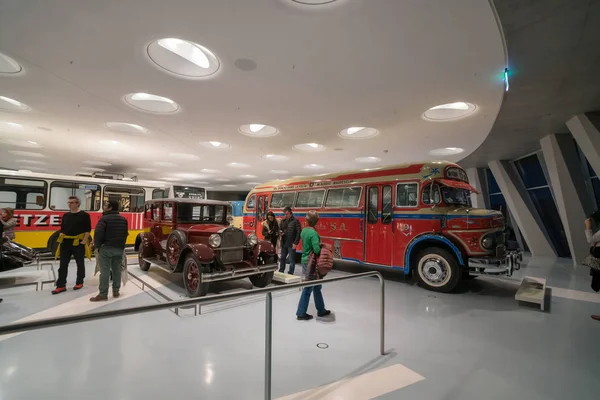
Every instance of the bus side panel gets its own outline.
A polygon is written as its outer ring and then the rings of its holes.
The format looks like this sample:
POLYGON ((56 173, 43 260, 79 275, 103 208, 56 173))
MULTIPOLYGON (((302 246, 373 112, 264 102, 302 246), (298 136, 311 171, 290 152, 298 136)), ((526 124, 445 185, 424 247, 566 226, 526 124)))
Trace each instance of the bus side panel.
MULTIPOLYGON (((62 211, 15 210, 15 216, 17 219, 17 225, 15 228, 15 241, 28 247, 36 249, 45 249, 52 234, 60 229, 62 217, 66 212, 62 211)), ((133 245, 138 234, 143 231, 143 213, 122 213, 120 214, 128 220, 129 234, 127 241, 127 245, 133 245)), ((92 235, 98 221, 103 214, 100 212, 89 212, 92 225, 92 235)))
POLYGON ((443 214, 434 212, 428 207, 415 210, 410 210, 399 208, 394 208, 394 221, 395 227, 393 253, 393 262, 395 266, 407 268, 411 266, 406 265, 406 252, 411 240, 423 233, 427 233, 440 232, 440 221, 443 214))

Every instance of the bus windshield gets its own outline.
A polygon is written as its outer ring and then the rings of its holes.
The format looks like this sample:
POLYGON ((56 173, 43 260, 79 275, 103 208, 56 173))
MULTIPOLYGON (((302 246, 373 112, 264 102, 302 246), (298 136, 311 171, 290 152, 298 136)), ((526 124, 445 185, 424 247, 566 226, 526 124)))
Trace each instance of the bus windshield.
POLYGON ((440 188, 442 193, 443 201, 448 205, 455 205, 467 207, 471 207, 471 203, 470 192, 465 189, 455 188, 447 186, 441 186, 440 188))

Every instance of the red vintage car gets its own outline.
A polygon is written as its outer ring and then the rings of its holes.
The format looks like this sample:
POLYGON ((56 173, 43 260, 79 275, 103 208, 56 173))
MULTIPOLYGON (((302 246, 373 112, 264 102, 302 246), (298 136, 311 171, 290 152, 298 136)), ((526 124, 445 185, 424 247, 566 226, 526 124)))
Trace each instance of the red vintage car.
POLYGON ((145 202, 144 221, 144 230, 136 239, 135 247, 138 252, 140 269, 147 272, 153 264, 171 273, 182 272, 185 289, 190 297, 205 296, 210 282, 248 277, 254 286, 264 287, 271 283, 274 273, 277 269, 275 249, 270 242, 261 240, 253 233, 247 234, 242 230, 231 225, 231 206, 226 202, 207 200, 185 199, 158 199, 145 202))

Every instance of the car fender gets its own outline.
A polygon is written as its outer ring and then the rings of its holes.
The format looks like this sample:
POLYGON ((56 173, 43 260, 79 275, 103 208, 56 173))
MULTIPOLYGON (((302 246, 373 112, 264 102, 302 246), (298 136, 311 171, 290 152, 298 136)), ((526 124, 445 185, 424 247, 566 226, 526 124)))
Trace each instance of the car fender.
POLYGON ((259 240, 259 241, 256 247, 257 248, 257 252, 258 254, 262 253, 271 254, 275 254, 276 250, 275 248, 270 241, 263 240, 259 240))
POLYGON ((182 252, 182 256, 186 255, 190 250, 200 263, 205 264, 209 263, 213 261, 215 257, 215 252, 212 248, 205 244, 201 243, 195 243, 186 245, 185 250, 187 250, 182 252))
POLYGON ((465 265, 463 256, 459 247, 448 238, 444 236, 430 233, 426 233, 413 238, 407 247, 405 255, 405 273, 408 273, 410 270, 410 261, 414 250, 416 246, 420 243, 425 241, 434 244, 438 244, 442 247, 450 250, 456 257, 459 265, 463 266, 465 265))
POLYGON ((155 255, 155 243, 156 239, 154 234, 150 232, 143 232, 139 234, 140 242, 140 246, 143 250, 142 255, 144 257, 151 257, 155 255))

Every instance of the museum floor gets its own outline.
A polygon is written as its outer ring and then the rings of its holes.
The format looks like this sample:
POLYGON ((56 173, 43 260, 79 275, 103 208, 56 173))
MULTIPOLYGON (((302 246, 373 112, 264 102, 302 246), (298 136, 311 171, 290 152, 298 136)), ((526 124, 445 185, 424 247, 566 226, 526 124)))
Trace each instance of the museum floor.
MULTIPOLYGON (((482 277, 464 284, 458 294, 438 294, 425 291, 392 272, 386 272, 386 356, 378 356, 379 283, 375 277, 332 284, 323 289, 327 307, 334 312, 333 318, 303 322, 294 320, 299 293, 295 290, 280 292, 273 298, 273 399, 417 399, 421 400, 542 399, 597 399, 600 388, 600 322, 592 320, 589 314, 600 313, 600 294, 592 293, 587 268, 574 268, 566 262, 534 259, 519 274, 547 278, 552 297, 545 311, 515 303, 518 276, 512 282, 482 277)), ((205 308, 200 316, 176 314, 166 311, 109 319, 0 337, 0 399, 104 399, 117 400, 150 399, 263 399, 264 367, 264 300, 255 298, 205 308)), ((165 300, 130 279, 120 299, 101 304, 88 302, 97 282, 90 262, 85 289, 52 296, 50 284, 39 291, 27 287, 0 291, 0 325, 29 319, 150 304, 165 300)), ((162 285, 168 294, 182 290, 175 275, 166 277, 151 268, 150 276, 156 275, 155 289, 162 285)), ((246 282, 215 286, 218 291, 238 290, 249 286, 246 282)), ((335 275, 358 271, 357 267, 344 265, 335 275)), ((0 275, 0 286, 11 282, 11 277, 0 275)), ((71 267, 69 279, 75 279, 75 266, 71 267)))

